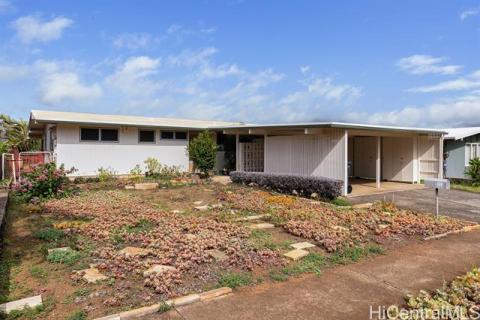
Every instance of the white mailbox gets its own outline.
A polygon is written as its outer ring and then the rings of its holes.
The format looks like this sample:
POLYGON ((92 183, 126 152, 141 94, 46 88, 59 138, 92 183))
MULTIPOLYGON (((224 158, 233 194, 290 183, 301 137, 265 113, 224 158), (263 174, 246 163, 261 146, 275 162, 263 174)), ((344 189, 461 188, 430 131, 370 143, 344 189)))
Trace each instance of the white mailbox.
POLYGON ((424 179, 424 183, 425 187, 437 189, 450 189, 450 181, 447 179, 435 179, 431 178, 433 179, 424 179))
POLYGON ((450 189, 450 181, 446 179, 439 179, 433 178, 431 179, 424 179, 424 183, 425 187, 432 188, 436 189, 435 190, 435 198, 436 216, 438 219, 439 213, 439 205, 438 190, 441 189, 450 189))

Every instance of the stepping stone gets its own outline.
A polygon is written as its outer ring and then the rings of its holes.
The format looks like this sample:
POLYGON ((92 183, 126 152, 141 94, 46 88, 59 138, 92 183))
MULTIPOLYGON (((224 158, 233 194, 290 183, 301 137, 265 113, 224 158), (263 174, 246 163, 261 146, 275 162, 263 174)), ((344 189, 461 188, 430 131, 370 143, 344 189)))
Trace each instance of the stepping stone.
POLYGON ((284 254, 284 256, 294 261, 300 260, 302 258, 308 255, 309 253, 308 251, 301 249, 294 249, 296 250, 292 250, 284 254))
POLYGON ((185 237, 186 239, 191 240, 196 240, 197 238, 198 237, 194 234, 186 234, 185 237))
POLYGON ((54 252, 61 252, 73 250, 69 247, 60 247, 58 248, 48 249, 48 254, 50 254, 54 252))
POLYGON ((276 227, 272 224, 268 223, 260 223, 258 224, 254 224, 249 226, 250 229, 269 229, 274 228, 276 227))
POLYGON ((160 265, 156 264, 158 265, 154 265, 148 269, 149 270, 144 271, 143 276, 146 277, 150 276, 152 274, 159 274, 163 273, 167 271, 172 271, 176 270, 176 268, 172 266, 164 265, 160 265))
POLYGON ((342 226, 334 225, 336 226, 332 226, 332 230, 333 229, 337 231, 342 231, 347 232, 350 230, 347 228, 342 226))
POLYGON ((193 207, 197 210, 202 212, 207 211, 211 208, 207 205, 203 205, 205 206, 199 206, 193 207))
POLYGON ((219 203, 220 204, 214 204, 210 207, 213 208, 215 209, 216 208, 223 208, 223 204, 219 203))
POLYGON ((217 261, 224 261, 228 259, 228 257, 225 253, 221 251, 216 249, 211 249, 213 250, 207 250, 205 251, 208 255, 212 257, 217 261))
POLYGON ((134 185, 134 189, 137 190, 150 190, 157 189, 159 185, 158 183, 137 183, 134 185))
POLYGON ((373 204, 369 202, 367 203, 362 203, 351 206, 353 207, 351 208, 362 209, 370 208, 373 204))
POLYGON ((198 206, 204 203, 203 202, 202 200, 198 200, 200 201, 196 201, 195 200, 194 205, 198 206))
POLYGON ((145 256, 149 254, 150 252, 150 250, 144 248, 134 247, 126 247, 118 252, 121 254, 123 254, 126 256, 145 256))
POLYGON ((311 248, 315 247, 315 245, 309 242, 299 242, 301 243, 296 243, 289 245, 295 249, 304 249, 311 248))
POLYGON ((98 281, 102 281, 107 279, 108 277, 99 272, 100 271, 96 268, 88 268, 90 269, 86 269, 78 271, 78 273, 84 273, 83 278, 89 283, 95 283, 98 281))
POLYGON ((41 295, 37 295, 37 296, 30 297, 14 301, 8 302, 4 304, 0 304, 0 313, 3 313, 8 314, 13 311, 20 311, 25 309, 26 308, 34 308, 38 306, 42 306, 43 302, 42 301, 41 295))
POLYGON ((171 212, 175 214, 181 214, 185 212, 182 210, 172 210, 171 212))
POLYGON ((127 185, 125 187, 126 190, 134 190, 135 188, 135 186, 127 185))
POLYGON ((233 220, 238 222, 242 221, 249 221, 258 220, 269 217, 271 215, 267 214, 264 214, 260 215, 255 215, 243 217, 233 220))

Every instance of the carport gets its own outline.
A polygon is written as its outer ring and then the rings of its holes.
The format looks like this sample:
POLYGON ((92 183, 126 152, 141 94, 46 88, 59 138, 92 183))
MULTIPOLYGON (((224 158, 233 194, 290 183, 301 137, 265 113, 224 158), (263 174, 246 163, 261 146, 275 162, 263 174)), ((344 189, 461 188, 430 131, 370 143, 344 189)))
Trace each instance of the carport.
POLYGON ((407 184, 418 184, 423 178, 441 178, 443 173, 442 166, 443 130, 369 125, 332 122, 320 123, 257 125, 245 125, 223 128, 223 134, 236 135, 236 171, 255 171, 284 174, 295 174, 321 176, 344 181, 344 195, 348 194, 348 186, 351 185, 354 193, 359 188, 363 194, 380 192, 384 190, 404 190, 407 184), (370 188, 373 181, 375 188, 370 188))

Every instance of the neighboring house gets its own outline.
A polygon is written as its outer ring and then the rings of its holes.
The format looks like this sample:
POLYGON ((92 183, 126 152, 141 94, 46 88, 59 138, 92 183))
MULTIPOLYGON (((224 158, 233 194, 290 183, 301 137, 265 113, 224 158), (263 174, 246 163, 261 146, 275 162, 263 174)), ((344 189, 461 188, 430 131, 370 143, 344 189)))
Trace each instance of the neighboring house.
POLYGON ((5 124, 3 119, 0 119, 0 142, 2 142, 7 140, 6 135, 6 131, 5 124))
POLYGON ((445 176, 449 178, 468 179, 468 176, 465 175, 465 171, 468 166, 470 160, 477 157, 480 157, 480 127, 467 127, 463 128, 456 128, 444 129, 447 133, 444 139, 444 141, 445 176))
MULTIPOLYGON (((94 175, 100 167, 111 168, 120 174, 126 174, 137 164, 142 164, 147 157, 157 157, 162 164, 179 166, 186 171, 191 169, 186 148, 189 142, 200 130, 208 129, 215 133, 220 149, 232 153, 235 170, 312 175, 344 180, 345 194, 351 178, 372 179, 379 187, 382 180, 416 183, 425 178, 443 176, 442 164, 443 130, 329 122, 259 125, 225 122, 92 114, 33 110, 30 116, 30 134, 43 139, 44 150, 54 152, 57 163, 78 168, 77 175, 94 175)), ((219 163, 224 155, 219 154, 219 163)))

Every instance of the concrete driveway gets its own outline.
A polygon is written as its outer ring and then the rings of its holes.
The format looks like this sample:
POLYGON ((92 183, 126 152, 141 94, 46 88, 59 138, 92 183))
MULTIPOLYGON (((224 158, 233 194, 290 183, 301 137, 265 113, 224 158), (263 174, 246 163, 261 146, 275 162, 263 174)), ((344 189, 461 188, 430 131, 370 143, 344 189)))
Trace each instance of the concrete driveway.
MULTIPOLYGON (((480 193, 474 193, 456 190, 439 190, 439 196, 440 214, 480 223, 480 193)), ((435 213, 435 198, 433 189, 418 189, 416 190, 401 191, 395 192, 362 196, 349 197, 348 200, 354 204, 369 202, 385 199, 390 200, 394 199, 395 204, 400 208, 410 209, 428 213, 435 213)))

